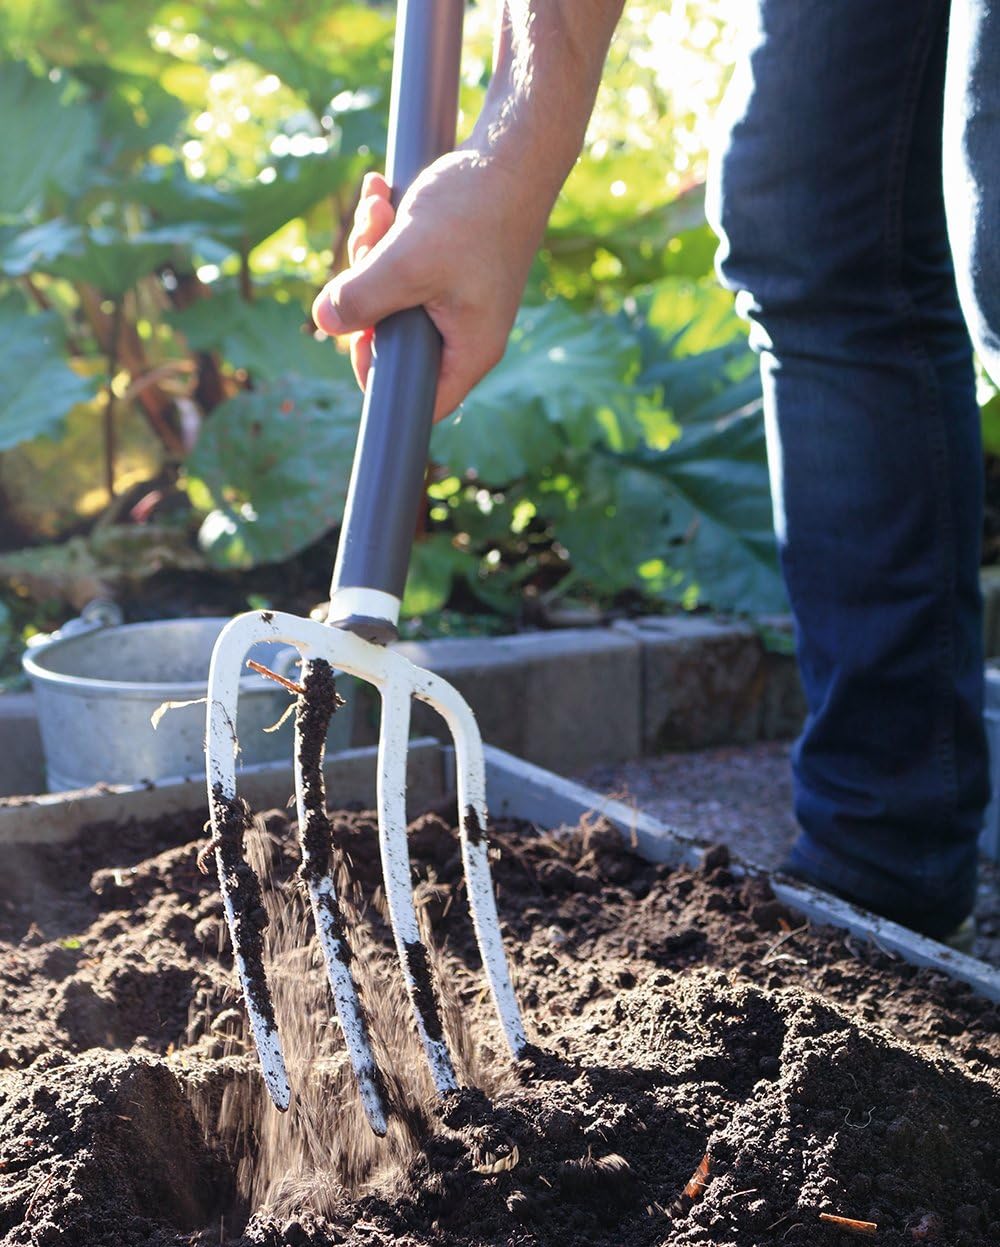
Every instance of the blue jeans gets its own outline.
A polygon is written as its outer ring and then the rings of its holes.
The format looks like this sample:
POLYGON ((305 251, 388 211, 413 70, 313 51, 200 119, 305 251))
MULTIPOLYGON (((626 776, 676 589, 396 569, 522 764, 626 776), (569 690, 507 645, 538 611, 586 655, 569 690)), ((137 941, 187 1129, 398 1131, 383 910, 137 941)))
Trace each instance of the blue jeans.
POLYGON ((728 138, 713 173, 709 211, 720 239, 719 270, 751 324, 751 342, 760 355, 776 533, 793 612, 809 715, 793 755, 796 809, 801 831, 788 864, 797 873, 930 935, 943 935, 969 914, 975 895, 977 837, 988 792, 987 754, 982 723, 983 658, 979 577, 983 469, 969 329, 988 369, 1000 380, 1000 0, 755 0, 756 30, 727 98, 728 138))

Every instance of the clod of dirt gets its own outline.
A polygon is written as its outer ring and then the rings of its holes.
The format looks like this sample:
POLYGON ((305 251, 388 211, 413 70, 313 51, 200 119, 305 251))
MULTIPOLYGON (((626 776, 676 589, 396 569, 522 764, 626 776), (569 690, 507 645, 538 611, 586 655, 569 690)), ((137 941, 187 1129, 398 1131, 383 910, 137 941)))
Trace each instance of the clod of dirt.
POLYGON ((209 1221, 230 1196, 230 1179, 225 1167, 204 1141, 175 1076, 160 1062, 115 1053, 68 1059, 62 1064, 0 1075, 0 1238, 5 1247, 97 1247, 104 1244, 129 1247, 148 1244, 162 1229, 193 1230, 209 1221))

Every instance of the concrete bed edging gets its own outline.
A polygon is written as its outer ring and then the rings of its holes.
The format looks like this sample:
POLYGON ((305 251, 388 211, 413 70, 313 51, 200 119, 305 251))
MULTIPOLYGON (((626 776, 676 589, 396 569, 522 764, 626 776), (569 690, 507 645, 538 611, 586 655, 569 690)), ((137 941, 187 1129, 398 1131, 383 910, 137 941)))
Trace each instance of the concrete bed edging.
MULTIPOLYGON (((397 644, 398 651, 452 683, 474 709, 485 741, 551 770, 571 772, 602 763, 614 763, 670 748, 689 749, 794 736, 805 713, 794 656, 769 652, 759 632, 747 624, 719 621, 707 616, 679 615, 620 621, 607 627, 564 629, 485 638, 454 638, 397 644)), ((44 791, 44 763, 33 694, 0 694, 0 795, 44 791)), ((354 709, 351 745, 358 748, 378 743, 378 693, 369 685, 352 680, 349 693, 354 709)), ((445 725, 428 706, 414 704, 412 734, 447 739, 445 725)), ((788 628, 787 620, 777 620, 771 628, 788 628)), ((169 730, 169 719, 158 730, 169 730)))
MULTIPOLYGON (((619 829, 627 841, 647 860, 697 867, 710 843, 683 835, 638 810, 522 760, 496 747, 485 747, 488 797, 493 815, 517 817, 550 829, 575 825, 584 816, 603 816, 619 829)), ((18 801, 0 801, 0 847, 28 841, 57 842, 71 839, 85 824, 104 820, 122 822, 176 810, 204 810, 206 797, 203 779, 104 791, 94 789, 18 801)), ((965 983, 989 1000, 1000 1001, 1000 970, 961 954, 813 888, 775 878, 773 885, 777 898, 810 921, 833 926, 866 940, 916 966, 928 967, 965 983)), ((430 739, 411 741, 407 770, 408 800, 414 809, 431 806, 453 791, 454 751, 430 739)), ((325 764, 329 799, 374 801, 377 750, 364 747, 333 756, 325 764)), ((291 765, 262 763, 239 774, 240 791, 256 810, 285 805, 292 788, 291 765)), ((735 858, 737 869, 756 870, 735 858)))

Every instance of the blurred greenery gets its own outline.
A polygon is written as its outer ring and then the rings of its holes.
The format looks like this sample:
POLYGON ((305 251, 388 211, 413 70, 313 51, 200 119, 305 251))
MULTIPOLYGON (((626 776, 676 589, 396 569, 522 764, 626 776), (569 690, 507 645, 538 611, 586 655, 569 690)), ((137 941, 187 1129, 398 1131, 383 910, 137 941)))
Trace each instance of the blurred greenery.
MULTIPOLYGON (((7 0, 0 10, 0 115, 17 116, 0 149, 0 325, 8 348, 0 367, 0 498, 6 517, 0 567, 9 584, 0 640, 22 626, 27 602, 76 606, 88 586, 137 585, 165 567, 227 573, 304 557, 341 519, 360 400, 339 346, 314 335, 307 312, 318 286, 346 263, 346 243, 363 173, 383 163, 394 18, 390 5, 339 0, 7 0)), ((711 273, 714 244, 703 217, 706 134, 734 55, 727 0, 674 0, 669 6, 638 1, 626 7, 583 153, 556 208, 505 358, 455 415, 435 429, 426 498, 404 605, 410 628, 450 634, 463 617, 476 632, 571 610, 660 610, 672 604, 770 612, 784 604, 770 529, 758 382, 741 327, 711 273)), ((467 12, 459 131, 471 127, 488 77, 493 10, 475 4, 467 12)))

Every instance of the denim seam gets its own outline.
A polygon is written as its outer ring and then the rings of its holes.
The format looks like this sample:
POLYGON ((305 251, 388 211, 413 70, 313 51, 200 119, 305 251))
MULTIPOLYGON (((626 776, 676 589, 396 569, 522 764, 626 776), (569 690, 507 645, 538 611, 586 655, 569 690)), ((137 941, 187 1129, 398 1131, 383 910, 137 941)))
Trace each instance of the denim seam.
MULTIPOLYGON (((954 556, 954 520, 947 488, 948 446, 943 427, 939 387, 922 335, 914 303, 902 279, 902 207, 907 163, 917 105, 937 22, 943 19, 941 0, 925 0, 909 66, 903 84, 902 102, 889 155, 885 223, 886 287, 906 327, 901 340, 913 358, 922 381, 920 410, 934 468, 935 508, 939 523, 938 565, 946 595, 936 610, 937 680, 936 693, 940 708, 935 717, 935 736, 944 792, 940 817, 946 822, 957 808, 957 782, 955 724, 955 700, 956 658, 952 626, 957 577, 954 556)), ((922 851, 924 883, 929 882, 937 864, 930 862, 925 841, 929 832, 924 828, 922 851)))

